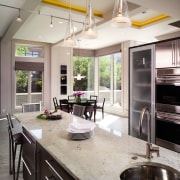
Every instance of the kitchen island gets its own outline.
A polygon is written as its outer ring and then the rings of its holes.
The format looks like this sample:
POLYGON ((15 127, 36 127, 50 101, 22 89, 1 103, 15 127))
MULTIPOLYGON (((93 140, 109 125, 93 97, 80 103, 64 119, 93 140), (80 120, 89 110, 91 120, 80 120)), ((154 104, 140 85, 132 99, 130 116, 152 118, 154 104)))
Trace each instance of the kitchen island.
POLYGON ((75 179, 88 180, 118 180, 121 172, 125 167, 133 163, 142 162, 155 162, 164 164, 178 170, 180 169, 180 154, 170 150, 160 147, 160 157, 156 157, 155 153, 154 156, 151 160, 145 159, 146 149, 146 142, 123 133, 118 132, 111 130, 107 131, 102 129, 96 125, 93 136, 89 139, 77 141, 73 141, 68 138, 67 128, 72 121, 77 121, 81 123, 87 123, 87 120, 85 120, 67 113, 60 111, 57 113, 62 115, 62 119, 54 121, 42 120, 36 118, 39 113, 38 112, 24 113, 15 114, 15 116, 21 123, 23 128, 29 132, 37 143, 39 144, 75 179))

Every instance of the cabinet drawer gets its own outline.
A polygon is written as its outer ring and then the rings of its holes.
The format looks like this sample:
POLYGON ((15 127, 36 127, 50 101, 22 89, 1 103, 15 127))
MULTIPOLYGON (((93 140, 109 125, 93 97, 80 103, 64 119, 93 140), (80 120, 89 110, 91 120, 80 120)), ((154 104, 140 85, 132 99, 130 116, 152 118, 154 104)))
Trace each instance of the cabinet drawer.
POLYGON ((58 180, 71 180, 76 179, 70 175, 53 157, 40 145, 39 144, 37 145, 38 149, 37 163, 38 169, 38 179, 45 180, 43 179, 49 180, 53 179, 58 180))
POLYGON ((36 180, 36 149, 36 142, 35 140, 29 132, 23 127, 23 150, 22 154, 23 168, 23 178, 26 180, 36 180))
POLYGON ((35 168, 33 165, 28 163, 28 161, 27 161, 22 158, 23 166, 23 179, 26 180, 35 180, 36 178, 35 179, 36 176, 35 171, 34 167, 35 168))
POLYGON ((23 155, 22 153, 23 158, 31 164, 34 164, 35 163, 36 153, 36 142, 30 134, 23 128, 23 155))

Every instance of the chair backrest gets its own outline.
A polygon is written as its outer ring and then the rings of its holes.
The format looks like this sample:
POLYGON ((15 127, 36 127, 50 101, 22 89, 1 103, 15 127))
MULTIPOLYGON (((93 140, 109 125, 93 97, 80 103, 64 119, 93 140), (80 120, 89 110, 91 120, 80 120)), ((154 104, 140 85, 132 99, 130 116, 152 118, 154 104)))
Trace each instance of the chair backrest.
POLYGON ((90 100, 96 100, 97 103, 98 96, 96 95, 90 95, 90 100))
POLYGON ((68 100, 66 99, 61 99, 59 100, 60 106, 64 105, 68 105, 68 100))
POLYGON ((103 100, 102 107, 104 107, 105 101, 105 97, 103 100))
POLYGON ((105 100, 105 98, 104 98, 102 103, 98 103, 96 109, 100 109, 104 108, 105 100))
POLYGON ((95 111, 96 109, 96 100, 87 100, 86 105, 86 111, 95 111))
POLYGON ((22 106, 22 110, 23 114, 25 112, 30 112, 41 111, 41 102, 37 102, 39 103, 23 103, 22 106))
POLYGON ((60 105, 60 109, 64 111, 69 113, 70 109, 68 101, 68 99, 60 99, 59 101, 60 105))
POLYGON ((11 130, 13 130, 13 133, 17 133, 22 132, 22 126, 20 122, 16 119, 11 117, 10 113, 7 113, 6 116, 8 123, 8 128, 11 130))
POLYGON ((14 127, 10 113, 7 113, 6 115, 8 122, 8 126, 10 129, 14 128, 14 127))
POLYGON ((80 116, 78 117, 83 117, 85 111, 85 107, 87 106, 85 106, 74 104, 73 107, 73 115, 80 116))
POLYGON ((53 97, 53 102, 55 110, 56 109, 58 109, 58 102, 56 97, 53 97))

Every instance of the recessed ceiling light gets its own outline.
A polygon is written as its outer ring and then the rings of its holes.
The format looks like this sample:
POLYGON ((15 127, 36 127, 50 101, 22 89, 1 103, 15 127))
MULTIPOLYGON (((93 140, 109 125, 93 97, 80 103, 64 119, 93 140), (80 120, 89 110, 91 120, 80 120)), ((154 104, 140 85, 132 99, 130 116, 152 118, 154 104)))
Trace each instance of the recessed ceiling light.
POLYGON ((65 23, 61 20, 58 22, 61 24, 65 23))

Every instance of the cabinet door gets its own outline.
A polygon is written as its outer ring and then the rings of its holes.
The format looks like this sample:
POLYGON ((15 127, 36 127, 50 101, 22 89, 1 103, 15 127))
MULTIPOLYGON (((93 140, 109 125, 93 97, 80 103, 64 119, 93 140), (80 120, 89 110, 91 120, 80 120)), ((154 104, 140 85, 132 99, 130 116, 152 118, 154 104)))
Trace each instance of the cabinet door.
POLYGON ((33 180, 31 179, 35 180, 36 178, 36 141, 34 139, 24 127, 23 130, 23 150, 22 154, 23 164, 23 178, 26 180, 33 180))
POLYGON ((172 67, 176 67, 180 66, 180 40, 171 40, 169 41, 161 42, 156 44, 155 47, 156 63, 156 68, 161 68, 172 67))
POLYGON ((149 45, 145 46, 138 47, 132 48, 130 48, 130 63, 129 61, 130 69, 130 74, 129 79, 130 77, 130 82, 129 111, 129 134, 138 138, 145 140, 147 140, 147 119, 143 120, 143 127, 142 136, 139 136, 139 125, 140 113, 144 107, 146 107, 150 110, 152 119, 152 136, 151 136, 154 142, 155 141, 154 126, 154 99, 155 101, 154 94, 154 86, 155 88, 154 79, 154 45, 149 45))
POLYGON ((38 179, 41 180, 45 180, 43 179, 49 180, 47 179, 60 180, 74 180, 75 178, 70 175, 53 157, 39 144, 37 146, 37 159, 38 179))

